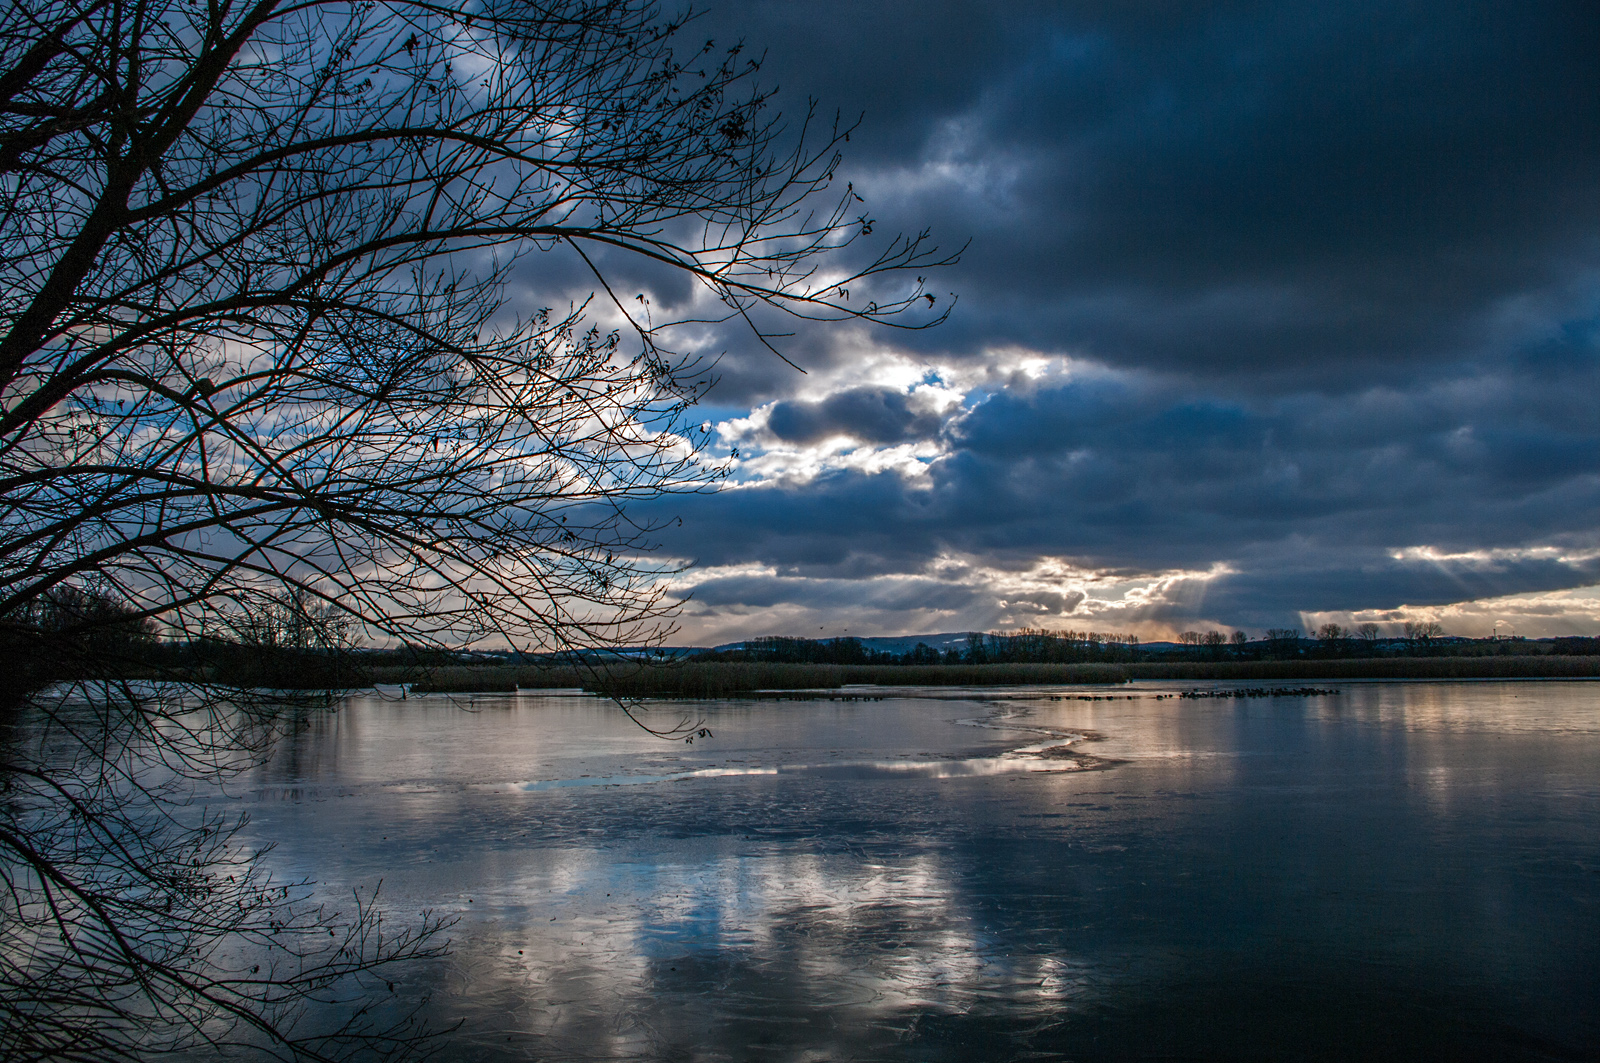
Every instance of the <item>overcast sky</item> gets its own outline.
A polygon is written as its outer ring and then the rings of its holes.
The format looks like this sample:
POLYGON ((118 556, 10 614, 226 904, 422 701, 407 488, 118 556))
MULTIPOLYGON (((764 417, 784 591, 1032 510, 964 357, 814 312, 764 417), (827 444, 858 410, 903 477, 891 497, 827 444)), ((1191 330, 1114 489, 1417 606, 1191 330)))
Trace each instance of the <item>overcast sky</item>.
POLYGON ((934 292, 960 296, 948 323, 922 334, 837 327, 804 331, 787 348, 803 375, 732 332, 707 410, 722 454, 739 453, 728 489, 662 505, 684 521, 663 543, 665 556, 691 560, 679 642, 702 644, 758 635, 895 634, 1034 626, 1135 632, 1148 639, 1178 631, 1437 618, 1458 634, 1600 632, 1600 4, 1589 2, 1328 2, 740 3, 711 8, 691 34, 767 51, 763 74, 787 114, 803 112, 808 97, 862 119, 843 169, 885 232, 929 229, 947 247, 971 241, 960 263, 929 278, 934 292))

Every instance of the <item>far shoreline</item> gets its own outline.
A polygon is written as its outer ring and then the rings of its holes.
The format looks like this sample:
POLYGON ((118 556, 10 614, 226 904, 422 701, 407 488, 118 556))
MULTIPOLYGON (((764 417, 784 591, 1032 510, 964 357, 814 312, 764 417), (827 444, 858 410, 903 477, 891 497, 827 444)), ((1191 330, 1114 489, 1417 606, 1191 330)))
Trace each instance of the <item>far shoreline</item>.
POLYGON ((373 677, 379 682, 405 682, 414 693, 510 693, 520 689, 581 688, 588 692, 627 698, 654 697, 717 698, 747 696, 758 692, 839 690, 844 687, 1087 685, 1117 687, 1132 681, 1321 682, 1441 680, 1600 679, 1600 656, 1510 655, 1489 657, 1400 657, 1256 661, 1198 661, 1046 664, 852 665, 680 661, 674 662, 614 661, 587 667, 535 665, 448 665, 402 676, 373 677))

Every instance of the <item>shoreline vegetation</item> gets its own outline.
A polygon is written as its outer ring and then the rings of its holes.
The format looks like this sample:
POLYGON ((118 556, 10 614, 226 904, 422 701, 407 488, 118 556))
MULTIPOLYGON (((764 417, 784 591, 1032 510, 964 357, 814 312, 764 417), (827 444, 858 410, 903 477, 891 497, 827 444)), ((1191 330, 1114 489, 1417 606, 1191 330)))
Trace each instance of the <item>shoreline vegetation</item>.
POLYGON ((990 686, 1091 684, 1118 685, 1132 680, 1301 681, 1315 680, 1600 678, 1600 656, 1523 655, 1490 657, 1400 657, 1334 660, 1133 662, 1118 664, 993 664, 940 666, 760 664, 735 662, 612 662, 582 669, 568 666, 453 665, 430 669, 416 680, 398 670, 374 677, 376 682, 409 683, 413 693, 509 693, 517 690, 570 689, 629 698, 654 697, 705 698, 752 696, 779 691, 836 690, 846 686, 990 686))
POLYGON ((64 595, 11 626, 17 664, 0 678, 0 703, 8 704, 53 682, 95 679, 197 682, 221 689, 318 692, 328 694, 397 684, 417 693, 508 693, 523 689, 576 689, 620 699, 756 697, 848 687, 978 687, 1034 685, 1116 685, 1135 680, 1310 683, 1341 680, 1600 678, 1600 637, 1470 639, 1444 635, 1434 623, 1408 625, 1405 637, 1383 637, 1372 624, 1354 632, 1328 624, 1308 639, 1295 629, 1275 629, 1261 639, 1185 632, 1180 643, 1143 644, 1131 635, 1029 629, 942 639, 941 648, 883 640, 765 637, 715 650, 617 649, 554 655, 400 647, 363 649, 311 616, 273 612, 237 628, 250 637, 205 637, 184 643, 160 640, 150 624, 93 595, 64 595))

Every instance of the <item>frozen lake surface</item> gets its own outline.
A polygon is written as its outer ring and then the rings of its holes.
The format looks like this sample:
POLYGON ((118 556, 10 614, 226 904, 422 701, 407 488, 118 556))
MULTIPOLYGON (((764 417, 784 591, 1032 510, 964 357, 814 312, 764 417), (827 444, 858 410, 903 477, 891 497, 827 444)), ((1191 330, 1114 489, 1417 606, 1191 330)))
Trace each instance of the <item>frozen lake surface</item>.
POLYGON ((235 787, 279 873, 313 877, 333 896, 378 881, 396 917, 428 907, 460 914, 451 959, 413 969, 408 989, 429 988, 439 1022, 466 1021, 444 1050, 444 1060, 797 1060, 1216 1059, 1572 1060, 1600 1058, 1600 683, 1549 682, 1346 683, 1326 696, 1183 700, 1157 697, 1204 684, 1138 684, 1112 689, 905 690, 883 699, 659 703, 651 723, 690 722, 713 732, 690 745, 651 738, 606 701, 567 694, 355 699, 286 742, 269 767, 235 787))

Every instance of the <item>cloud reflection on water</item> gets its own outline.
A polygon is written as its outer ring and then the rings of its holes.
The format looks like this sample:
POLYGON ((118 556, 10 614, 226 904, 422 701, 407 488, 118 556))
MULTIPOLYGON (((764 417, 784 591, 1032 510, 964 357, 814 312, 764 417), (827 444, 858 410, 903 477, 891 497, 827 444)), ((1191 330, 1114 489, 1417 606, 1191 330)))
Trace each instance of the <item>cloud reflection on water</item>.
POLYGON ((542 1055, 558 1058, 652 1056, 696 1046, 714 1056, 777 1031, 796 1059, 852 1055, 871 1044, 896 1044, 932 1015, 961 1016, 998 1008, 1013 1017, 1054 1015, 1093 993, 1099 978, 1088 959, 1059 954, 1011 953, 974 919, 963 888, 936 851, 888 861, 842 853, 729 854, 706 862, 612 864, 581 851, 558 851, 518 885, 518 894, 543 901, 484 928, 471 969, 471 1000, 457 1000, 479 1023, 493 1023, 498 1037, 536 1036, 542 1055), (483 1001, 523 1001, 515 1015, 486 1012, 483 1001))
POLYGON ((257 780, 256 831, 285 873, 312 874, 337 892, 382 877, 394 910, 438 906, 462 916, 454 958, 414 975, 442 1022, 465 1021, 445 1059, 995 1059, 1040 1053, 1105 1059, 1109 1042, 1191 1059, 1290 1053, 1315 1035, 1332 1059, 1368 1056, 1378 1034, 1421 1055, 1479 1044, 1483 1058, 1530 1058, 1522 1047, 1600 1045, 1600 1031, 1579 1021, 1600 983, 1600 958, 1591 947, 1600 851, 1594 836, 1600 685, 1576 683, 1345 684, 1341 696, 1157 702, 1148 683, 1109 701, 1014 700, 929 693, 877 702, 701 703, 716 739, 685 748, 648 740, 595 698, 480 698, 472 712, 439 700, 359 701, 314 727, 257 780), (1092 736, 1094 755, 1119 761, 1110 771, 1034 771, 1042 752, 1092 736), (583 782, 529 790, 527 781, 583 782))

